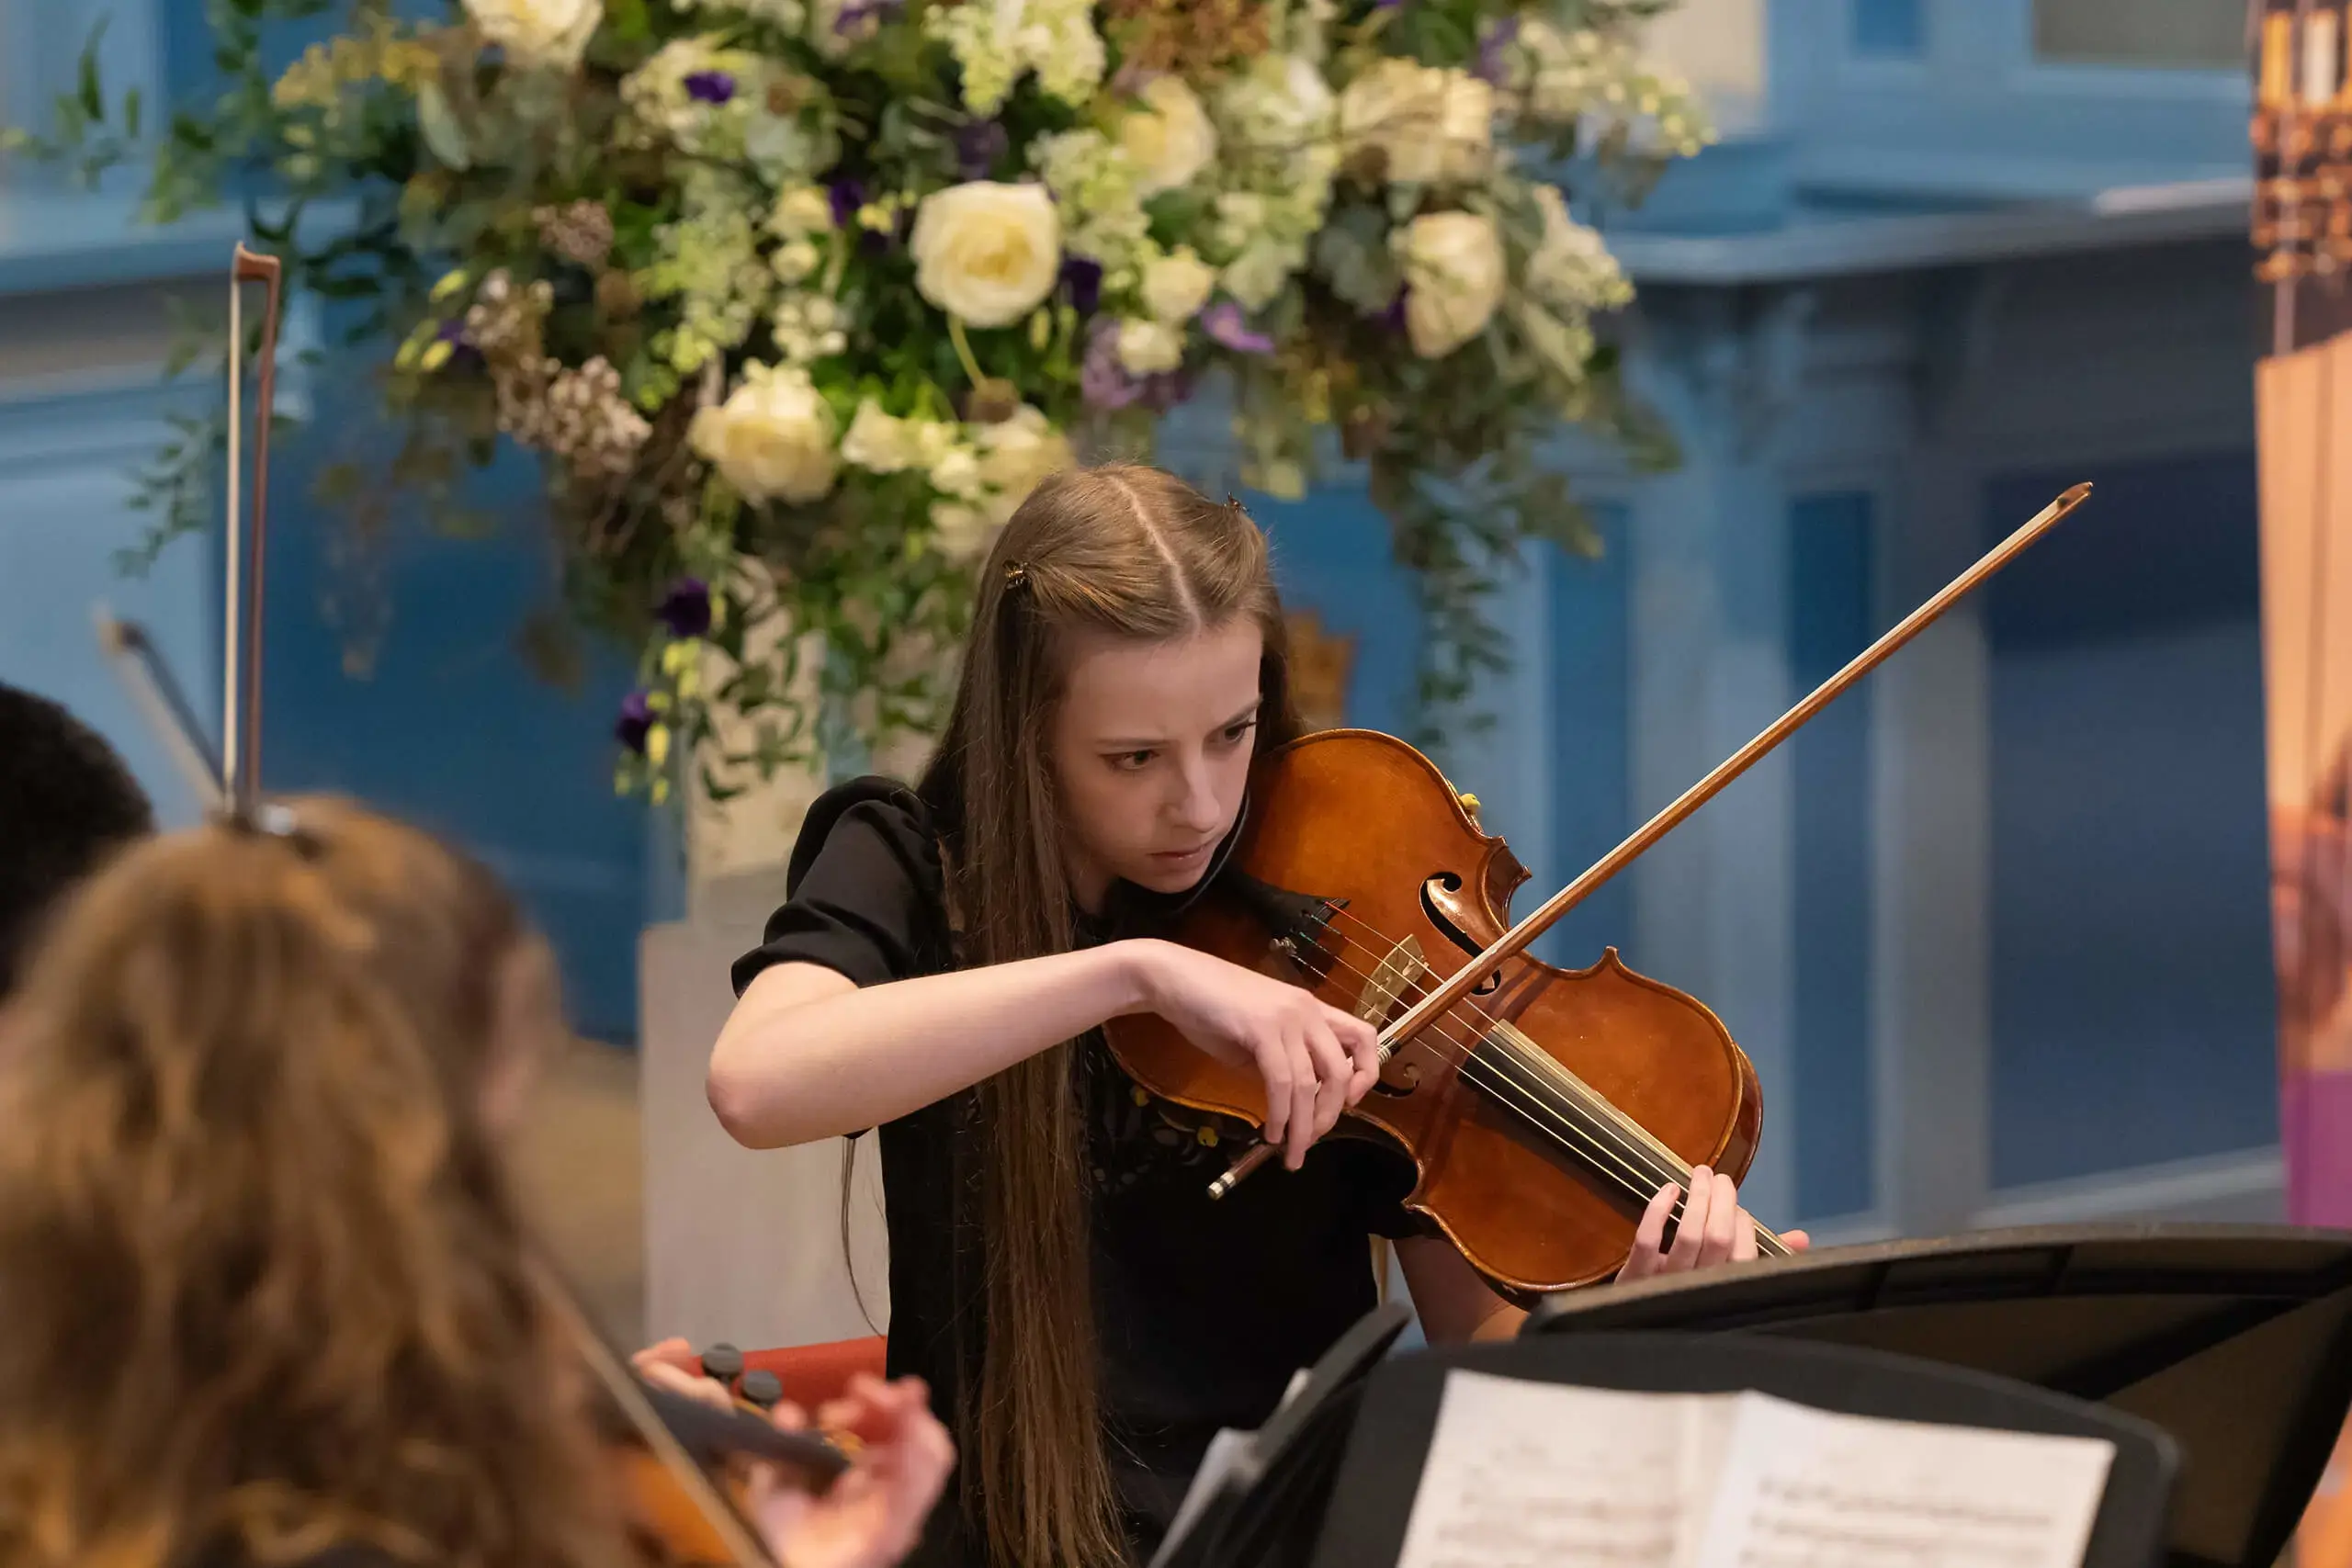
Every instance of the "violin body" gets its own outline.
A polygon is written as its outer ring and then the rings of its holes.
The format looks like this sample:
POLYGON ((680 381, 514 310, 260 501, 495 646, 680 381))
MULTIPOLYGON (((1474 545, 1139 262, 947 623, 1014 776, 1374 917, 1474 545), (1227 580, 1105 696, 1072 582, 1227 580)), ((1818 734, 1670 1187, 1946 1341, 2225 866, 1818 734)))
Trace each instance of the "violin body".
MULTIPOLYGON (((1569 972, 1522 954, 1509 960, 1463 1003, 1396 1045, 1377 1083, 1332 1134, 1369 1136, 1399 1147, 1419 1168, 1408 1207, 1432 1224, 1498 1288, 1517 1300, 1607 1279, 1624 1262, 1658 1165, 1634 1157, 1645 1136, 1654 1154, 1744 1177, 1761 1130, 1760 1091, 1752 1064, 1713 1012, 1694 998, 1627 969, 1611 947, 1591 967, 1569 972), (1615 1113, 1592 1122, 1591 1096, 1615 1113)), ((1242 833, 1209 886, 1164 936, 1312 990, 1328 1004, 1384 1028, 1509 930, 1510 897, 1530 876, 1501 839, 1485 833, 1433 763, 1406 742, 1368 730, 1333 730, 1303 738, 1258 760, 1242 833)), ((1114 1055, 1146 1091, 1179 1105, 1263 1124, 1265 1100, 1256 1072, 1214 1059, 1154 1014, 1115 1020, 1106 1032, 1114 1055)))

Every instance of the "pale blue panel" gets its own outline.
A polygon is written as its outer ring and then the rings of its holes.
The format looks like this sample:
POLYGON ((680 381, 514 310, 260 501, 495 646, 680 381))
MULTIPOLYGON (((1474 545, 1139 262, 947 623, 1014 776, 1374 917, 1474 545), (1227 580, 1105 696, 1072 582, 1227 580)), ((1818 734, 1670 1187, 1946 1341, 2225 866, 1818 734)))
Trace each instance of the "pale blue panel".
POLYGON ((2267 1145, 2278 1136, 2273 976, 2270 959, 2255 478, 2251 452, 2120 465, 2086 464, 1995 482, 1985 497, 1987 543, 2073 479, 2095 479, 2098 501, 1987 586, 1985 617, 1991 657, 1992 1001, 1992 1177, 1996 1189, 2267 1145))
POLYGON ((1916 58, 1925 51, 1927 39, 1927 25, 1923 0, 1851 0, 1851 45, 1854 54, 1870 58, 1916 58))
MULTIPOLYGON (((1597 560, 1573 557, 1544 546, 1549 591, 1553 756, 1547 773, 1554 796, 1552 874, 1521 897, 1522 915, 1614 848, 1636 827, 1630 790, 1630 634, 1628 519, 1623 505, 1593 508, 1603 551, 1597 560)), ((1587 967, 1613 944, 1631 961, 1634 876, 1630 873, 1612 879, 1569 913, 1536 946, 1541 956, 1566 967, 1587 967)))
MULTIPOLYGON (((1794 983, 1797 1213, 1807 1217, 1860 1213, 1871 1207, 1873 1130, 1870 1032, 1872 829, 1870 778, 1872 685, 1865 681, 1788 741, 1792 770, 1794 983)), ((1799 496, 1791 503, 1788 590, 1790 675, 1794 691, 1811 691, 1872 641, 1873 501, 1864 491, 1799 496)))
POLYGON ((126 579, 116 570, 114 556, 140 537, 146 515, 130 509, 129 468, 150 454, 165 435, 152 394, 130 394, 0 407, 0 679, 51 697, 83 717, 121 751, 168 825, 196 821, 199 808, 97 649, 90 616, 94 603, 105 599, 119 615, 145 623, 201 716, 217 725, 220 694, 211 554, 199 541, 172 551, 146 579, 126 579))

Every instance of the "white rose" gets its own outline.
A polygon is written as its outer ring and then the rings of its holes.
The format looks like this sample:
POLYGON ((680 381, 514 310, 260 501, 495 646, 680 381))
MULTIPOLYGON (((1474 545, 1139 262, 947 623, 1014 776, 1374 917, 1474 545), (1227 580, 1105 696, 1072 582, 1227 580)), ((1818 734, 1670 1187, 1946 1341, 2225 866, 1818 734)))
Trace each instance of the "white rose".
POLYGON ((567 69, 576 66, 587 43, 602 18, 602 0, 464 0, 464 8, 486 39, 503 48, 520 63, 553 65, 567 69))
POLYGON ((1189 246, 1180 246, 1174 253, 1152 261, 1145 267, 1141 288, 1142 299, 1153 317, 1162 322, 1180 322, 1190 319, 1204 306, 1216 278, 1216 270, 1200 260, 1189 246))
POLYGON ((936 192, 921 201, 910 239, 910 250, 917 265, 917 288, 931 303, 972 325, 991 328, 1016 322, 1046 298, 1057 279, 1061 256, 1060 223, 1053 200, 1043 186, 971 182, 936 192))
POLYGON ((1629 301, 1633 292, 1599 232, 1572 220, 1558 187, 1542 184, 1532 193, 1543 217, 1543 233, 1527 265, 1526 286, 1529 291, 1554 308, 1576 310, 1611 309, 1629 301))
POLYGON ((1442 212, 1419 216, 1392 240, 1409 289, 1406 302, 1406 322, 1414 351, 1424 358, 1443 357, 1482 332, 1503 297, 1508 277, 1502 241, 1489 218, 1467 212, 1442 212))
POLYGON ((835 419, 803 369, 773 368, 754 363, 745 367, 745 378, 722 406, 699 409, 688 430, 691 449, 717 466, 728 481, 747 499, 756 502, 776 498, 801 504, 821 499, 833 485, 838 461, 833 446, 835 419))
POLYGON ((1076 454, 1067 436, 1052 426, 1042 411, 1024 404, 1010 419, 980 429, 980 475, 993 491, 989 509, 991 521, 1000 525, 1007 521, 1038 482, 1052 473, 1076 466, 1076 454))
POLYGON ((877 474, 894 473, 913 465, 918 459, 917 446, 908 422, 888 415, 870 398, 862 401, 839 447, 842 460, 877 474))
POLYGON ((1131 374, 1141 375, 1175 370, 1182 364, 1183 343, 1182 333, 1160 322, 1130 319, 1120 322, 1116 349, 1120 364, 1131 374))
POLYGON ((1141 173, 1137 186, 1144 196, 1185 186, 1216 157, 1216 134, 1199 99, 1180 77, 1162 74, 1147 85, 1140 95, 1146 107, 1123 117, 1117 138, 1141 173))
POLYGON ((935 502, 930 513, 938 549, 950 560, 961 564, 975 561, 986 553, 996 531, 990 518, 976 506, 956 502, 935 502))
POLYGON ((1280 292, 1291 276, 1303 262, 1302 247, 1286 245, 1269 241, 1252 243, 1221 271, 1221 280, 1227 291, 1252 313, 1265 308, 1280 292))
POLYGON ((775 232, 789 238, 802 238, 811 234, 830 232, 833 228, 830 196, 823 187, 805 184, 792 186, 780 193, 769 220, 769 227, 775 232))
POLYGON ((929 467, 929 476, 933 488, 945 495, 971 501, 980 496, 985 487, 978 457, 968 446, 956 446, 940 454, 929 467))
POLYGON ((1395 184, 1423 184, 1472 178, 1484 171, 1489 159, 1495 107, 1492 86, 1461 70, 1424 67, 1406 59, 1388 57, 1351 82, 1339 101, 1340 135, 1350 156, 1376 152, 1381 156, 1385 179, 1395 184))

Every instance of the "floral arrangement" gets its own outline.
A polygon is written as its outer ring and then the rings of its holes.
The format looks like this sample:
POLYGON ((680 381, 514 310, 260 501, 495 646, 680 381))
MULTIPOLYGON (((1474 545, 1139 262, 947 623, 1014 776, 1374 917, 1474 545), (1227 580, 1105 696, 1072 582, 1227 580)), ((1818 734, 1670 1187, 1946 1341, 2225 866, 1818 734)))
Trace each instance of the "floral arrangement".
MULTIPOLYGON (((176 117, 153 164, 148 213, 162 221, 234 189, 286 204, 255 231, 288 258, 290 287, 371 303, 360 330, 396 344, 381 386, 407 435, 392 479, 446 491, 457 457, 485 460, 501 437, 543 456, 571 602, 593 620, 645 637, 641 684, 619 716, 623 784, 662 794, 677 759, 695 754, 712 794, 837 743, 933 724, 977 559, 1038 478, 1087 454, 1148 454, 1159 422, 1192 399, 1229 414, 1238 479, 1276 497, 1298 497, 1330 451, 1361 465, 1424 598, 1423 699, 1441 708, 1504 654, 1482 607, 1519 539, 1589 540, 1541 448, 1566 420, 1640 434, 1591 323, 1631 294, 1599 235, 1572 217, 1556 176, 1638 181, 1709 136, 1688 91, 1640 58, 1638 26, 1670 0, 466 0, 440 25, 412 24, 368 0, 281 73, 264 67, 265 25, 323 9, 323 0, 210 0, 229 92, 212 110, 176 117), (311 214, 356 201, 321 238, 311 214)), ((87 69, 51 140, 17 135, 16 147, 94 166, 137 146, 136 105, 118 130, 87 69)), ((190 434, 153 477, 167 506, 192 507, 212 446, 190 434)))

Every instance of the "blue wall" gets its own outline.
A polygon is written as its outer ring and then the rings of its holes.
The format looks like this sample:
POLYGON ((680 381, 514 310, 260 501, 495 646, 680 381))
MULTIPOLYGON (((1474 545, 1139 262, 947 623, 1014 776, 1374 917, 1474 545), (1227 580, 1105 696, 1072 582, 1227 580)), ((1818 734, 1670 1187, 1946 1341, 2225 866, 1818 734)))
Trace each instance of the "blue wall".
POLYGON ((281 445, 275 473, 266 651, 266 775, 274 789, 344 791, 442 833, 481 853, 519 891, 561 953, 576 1025, 600 1038, 635 1038, 635 939, 644 921, 646 808, 614 795, 611 719, 634 667, 622 649, 591 643, 582 682, 570 692, 535 679, 515 652, 526 615, 554 601, 556 583, 536 464, 512 452, 466 487, 466 500, 495 522, 492 537, 458 539, 437 534, 411 513, 356 559, 351 518, 311 499, 311 477, 323 461, 385 455, 367 378, 331 378, 315 423, 281 445), (356 623, 377 607, 386 614, 370 667, 346 670, 356 623))
MULTIPOLYGON (((1871 965, 1872 837, 1870 767, 1873 690, 1867 681, 1820 715, 1789 742, 1793 780, 1794 1079, 1803 1133, 1796 1149, 1797 1210, 1807 1215, 1856 1213, 1869 1207, 1872 1197, 1870 978, 1871 965)), ((1788 647, 1792 690, 1810 691, 1832 675, 1875 638, 1874 503, 1866 492, 1800 495, 1791 506, 1788 558, 1788 647)))
MULTIPOLYGON (((1993 755, 1993 1172, 1997 1186, 2078 1176, 2163 1156, 2186 1156, 2257 1146, 2278 1136, 2273 979, 2269 943, 2255 478, 2252 454, 2235 451, 2107 467, 2093 472, 2098 502, 2035 547, 2031 570, 2006 573, 1988 588, 1993 755)), ((1987 546, 2083 470, 2004 478, 1984 497, 1987 546)))

